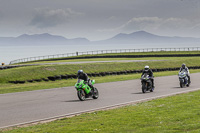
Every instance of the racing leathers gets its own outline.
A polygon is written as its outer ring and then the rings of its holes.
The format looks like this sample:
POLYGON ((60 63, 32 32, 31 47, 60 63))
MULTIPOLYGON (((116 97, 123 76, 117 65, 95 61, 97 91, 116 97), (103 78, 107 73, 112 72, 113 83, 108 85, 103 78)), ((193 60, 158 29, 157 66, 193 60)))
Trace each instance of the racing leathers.
POLYGON ((90 86, 93 90, 94 88, 91 82, 91 81, 86 73, 82 72, 84 73, 80 73, 77 75, 78 79, 81 79, 85 81, 89 86, 89 88, 90 86))
POLYGON ((147 69, 149 70, 143 70, 141 77, 142 76, 145 74, 145 73, 150 76, 152 83, 153 88, 155 88, 154 84, 153 73, 151 69, 147 69))
POLYGON ((191 83, 189 74, 189 70, 188 67, 182 68, 184 67, 181 67, 179 72, 184 71, 185 71, 188 78, 189 85, 191 83))

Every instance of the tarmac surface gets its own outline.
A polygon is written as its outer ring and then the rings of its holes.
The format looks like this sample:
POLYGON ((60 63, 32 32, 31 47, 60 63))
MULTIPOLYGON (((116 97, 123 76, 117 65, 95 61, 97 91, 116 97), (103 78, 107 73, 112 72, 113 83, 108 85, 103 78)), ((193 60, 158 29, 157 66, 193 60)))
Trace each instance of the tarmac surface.
MULTIPOLYGON (((48 63, 40 63, 35 65, 46 65, 61 64, 77 64, 92 63, 103 63, 118 62, 141 62, 156 61, 168 61, 166 60, 111 60, 107 61, 83 61, 79 62, 81 61, 77 62, 62 62, 48 63)), ((32 65, 34 65, 33 63, 32 65)))
POLYGON ((155 88, 154 92, 148 92, 143 95, 141 88, 141 82, 139 79, 133 80, 113 82, 96 84, 94 85, 99 91, 99 99, 94 99, 90 98, 85 101, 80 101, 77 96, 77 92, 74 86, 70 87, 57 88, 53 89, 40 90, 24 92, 13 93, 5 94, 0 94, 0 128, 3 128, 22 124, 44 120, 47 120, 75 114, 79 114, 85 112, 89 112, 95 110, 103 109, 116 106, 123 105, 130 103, 162 97, 179 93, 184 93, 190 91, 198 90, 200 85, 199 79, 200 73, 195 73, 190 75, 192 83, 190 87, 180 88, 179 83, 178 76, 176 75, 172 76, 158 77, 155 78, 155 88))

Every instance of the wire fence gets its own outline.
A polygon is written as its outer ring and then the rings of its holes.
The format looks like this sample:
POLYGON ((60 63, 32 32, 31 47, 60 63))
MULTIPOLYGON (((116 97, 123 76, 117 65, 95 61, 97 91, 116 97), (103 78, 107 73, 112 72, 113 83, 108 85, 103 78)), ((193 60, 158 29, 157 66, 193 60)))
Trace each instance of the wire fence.
POLYGON ((101 54, 118 53, 123 53, 140 52, 151 52, 168 51, 200 51, 200 47, 184 47, 180 48, 151 48, 135 49, 122 49, 106 50, 102 50, 90 51, 82 52, 68 53, 52 55, 39 56, 33 57, 24 58, 11 61, 10 61, 9 65, 13 64, 26 62, 35 61, 49 59, 61 58, 68 57, 73 57, 83 55, 96 55, 101 54))

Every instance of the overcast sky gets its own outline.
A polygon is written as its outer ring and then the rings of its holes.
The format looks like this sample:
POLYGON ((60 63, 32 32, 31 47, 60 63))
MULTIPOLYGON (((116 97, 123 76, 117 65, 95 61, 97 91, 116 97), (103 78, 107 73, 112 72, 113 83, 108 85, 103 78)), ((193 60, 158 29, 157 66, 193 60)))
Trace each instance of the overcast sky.
POLYGON ((119 33, 130 33, 143 30, 159 35, 175 36, 179 36, 200 37, 200 0, 0 0, 0 37, 16 37, 22 34, 34 34, 49 33, 55 35, 61 35, 67 38, 85 37, 90 40, 96 40, 107 39, 119 33))

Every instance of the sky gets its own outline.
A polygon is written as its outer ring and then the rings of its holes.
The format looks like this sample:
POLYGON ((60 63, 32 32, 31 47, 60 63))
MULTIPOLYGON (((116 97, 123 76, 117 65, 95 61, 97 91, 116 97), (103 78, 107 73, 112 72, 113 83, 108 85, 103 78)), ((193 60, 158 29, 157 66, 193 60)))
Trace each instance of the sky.
POLYGON ((112 37, 120 33, 130 33, 142 30, 158 35, 167 36, 200 37, 200 0, 0 0, 0 37, 16 37, 25 34, 38 34, 47 33, 55 35, 60 35, 70 39, 80 37, 86 38, 92 41, 107 39, 112 37))

